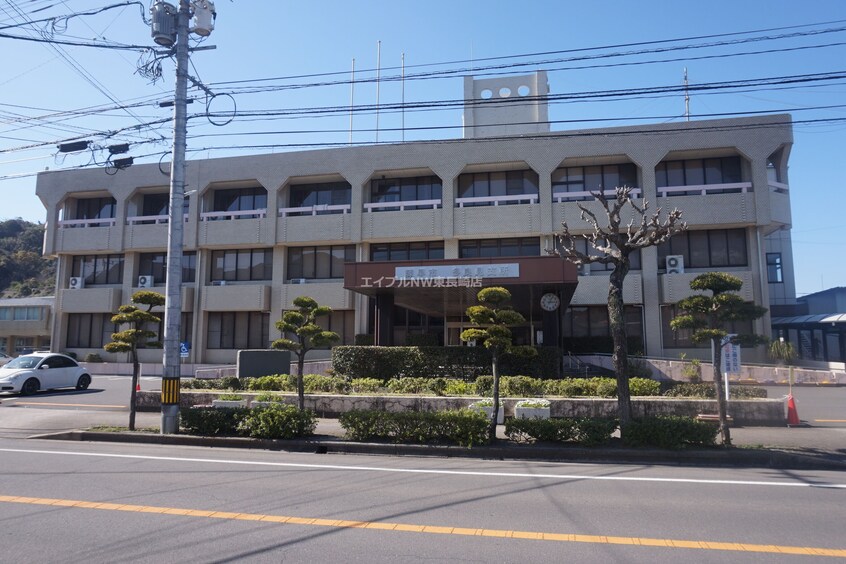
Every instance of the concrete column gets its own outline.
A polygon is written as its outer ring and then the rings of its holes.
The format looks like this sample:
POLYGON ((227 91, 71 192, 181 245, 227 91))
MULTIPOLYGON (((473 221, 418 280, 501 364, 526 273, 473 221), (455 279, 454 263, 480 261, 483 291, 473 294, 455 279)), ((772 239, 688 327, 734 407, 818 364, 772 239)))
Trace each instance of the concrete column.
POLYGON ((393 294, 380 294, 376 296, 376 316, 375 339, 375 344, 381 346, 393 346, 393 320, 394 298, 393 294))

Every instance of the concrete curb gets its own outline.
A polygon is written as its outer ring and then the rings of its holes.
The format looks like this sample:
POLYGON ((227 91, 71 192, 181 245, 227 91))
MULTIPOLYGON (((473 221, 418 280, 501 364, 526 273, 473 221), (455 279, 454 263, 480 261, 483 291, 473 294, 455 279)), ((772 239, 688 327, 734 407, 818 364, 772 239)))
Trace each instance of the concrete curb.
POLYGON ((400 456, 452 457, 509 460, 538 460, 554 462, 573 462, 728 467, 749 467, 802 470, 823 470, 846 471, 846 461, 803 452, 775 449, 689 449, 676 451, 660 449, 639 449, 620 447, 595 447, 528 445, 507 444, 467 448, 456 446, 365 443, 340 440, 334 437, 318 436, 311 439, 273 440, 232 437, 206 437, 186 435, 165 435, 137 432, 100 432, 77 430, 67 432, 30 436, 35 439, 131 443, 257 449, 293 452, 358 454, 400 456))

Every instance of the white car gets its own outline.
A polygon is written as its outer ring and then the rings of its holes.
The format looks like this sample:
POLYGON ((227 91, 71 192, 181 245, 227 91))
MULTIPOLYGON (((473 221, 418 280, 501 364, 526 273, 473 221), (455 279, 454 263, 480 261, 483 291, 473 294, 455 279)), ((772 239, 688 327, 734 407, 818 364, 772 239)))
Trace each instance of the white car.
POLYGON ((91 382, 91 376, 72 358, 62 354, 38 352, 17 357, 0 368, 0 392, 18 392, 22 395, 31 395, 40 390, 68 387, 74 387, 78 390, 84 390, 88 388, 91 382))

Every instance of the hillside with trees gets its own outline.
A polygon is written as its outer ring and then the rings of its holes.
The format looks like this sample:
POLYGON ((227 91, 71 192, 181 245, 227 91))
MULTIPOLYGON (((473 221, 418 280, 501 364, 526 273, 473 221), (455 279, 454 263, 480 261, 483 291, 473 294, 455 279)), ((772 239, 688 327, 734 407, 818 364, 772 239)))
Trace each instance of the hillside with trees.
POLYGON ((11 298, 34 296, 52 296, 55 292, 56 260, 42 257, 42 248, 45 225, 38 223, 32 223, 19 218, 0 221, 0 297, 11 298))

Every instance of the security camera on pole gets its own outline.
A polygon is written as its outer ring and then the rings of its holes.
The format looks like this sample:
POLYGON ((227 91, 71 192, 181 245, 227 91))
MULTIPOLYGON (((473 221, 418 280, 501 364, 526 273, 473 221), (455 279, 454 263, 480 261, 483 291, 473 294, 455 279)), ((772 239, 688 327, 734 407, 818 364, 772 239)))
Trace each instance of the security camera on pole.
POLYGON ((165 315, 164 320, 164 346, 161 403, 162 407, 161 434, 173 434, 178 432, 179 424, 180 377, 181 373, 180 356, 181 289, 182 279, 183 215, 187 118, 187 91, 189 54, 188 37, 190 32, 207 37, 213 29, 215 13, 213 3, 208 0, 179 0, 179 10, 167 2, 156 0, 151 7, 152 22, 151 33, 155 42, 165 47, 175 47, 176 61, 176 82, 174 104, 174 127, 170 185, 167 267, 165 315), (189 30, 189 21, 193 15, 195 26, 189 30))

